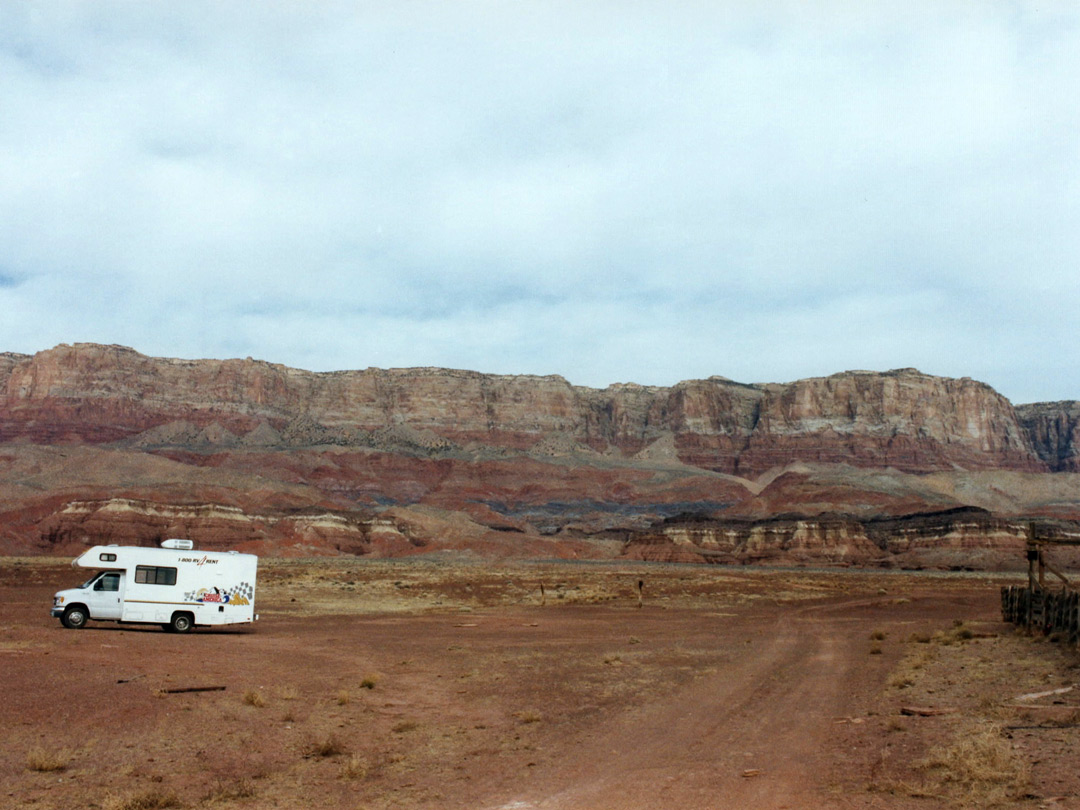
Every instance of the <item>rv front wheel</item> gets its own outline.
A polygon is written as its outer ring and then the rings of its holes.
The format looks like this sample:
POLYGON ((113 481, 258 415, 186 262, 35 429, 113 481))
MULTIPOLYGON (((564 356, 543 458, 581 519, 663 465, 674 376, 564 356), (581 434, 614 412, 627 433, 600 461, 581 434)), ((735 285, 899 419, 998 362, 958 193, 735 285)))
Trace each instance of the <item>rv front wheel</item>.
POLYGON ((82 629, 86 624, 88 617, 86 610, 80 606, 72 606, 66 609, 61 619, 62 624, 69 629, 82 629))
POLYGON ((187 613, 175 613, 172 617, 170 625, 172 631, 178 633, 187 633, 192 629, 193 623, 193 619, 191 615, 187 613))

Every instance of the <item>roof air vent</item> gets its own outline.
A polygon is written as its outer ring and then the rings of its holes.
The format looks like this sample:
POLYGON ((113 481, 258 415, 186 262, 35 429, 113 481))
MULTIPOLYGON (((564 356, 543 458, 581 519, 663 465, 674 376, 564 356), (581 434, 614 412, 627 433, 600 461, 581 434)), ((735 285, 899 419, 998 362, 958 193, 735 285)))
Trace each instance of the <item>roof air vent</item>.
POLYGON ((181 550, 193 550, 193 541, 186 539, 168 539, 161 542, 161 547, 166 549, 181 550))

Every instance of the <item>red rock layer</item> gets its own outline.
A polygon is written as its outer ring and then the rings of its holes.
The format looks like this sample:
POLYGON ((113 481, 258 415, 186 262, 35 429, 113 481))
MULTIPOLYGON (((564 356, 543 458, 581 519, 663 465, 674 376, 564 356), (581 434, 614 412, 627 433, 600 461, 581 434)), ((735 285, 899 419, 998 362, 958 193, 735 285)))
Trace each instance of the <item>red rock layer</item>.
POLYGON ((77 344, 26 356, 0 354, 0 440, 25 439, 40 443, 109 442, 162 431, 180 420, 194 427, 202 444, 256 441, 290 444, 355 443, 362 431, 366 441, 413 441, 416 450, 435 452, 478 445, 521 451, 553 437, 566 437, 581 447, 626 457, 669 442, 682 462, 713 470, 750 477, 797 460, 844 463, 917 472, 954 468, 1047 470, 1009 402, 985 385, 971 380, 933 377, 908 369, 884 373, 850 372, 786 384, 744 385, 720 378, 683 382, 669 389, 620 384, 600 390, 572 386, 559 376, 503 376, 430 368, 313 373, 254 360, 183 360, 148 358, 124 347, 77 344))

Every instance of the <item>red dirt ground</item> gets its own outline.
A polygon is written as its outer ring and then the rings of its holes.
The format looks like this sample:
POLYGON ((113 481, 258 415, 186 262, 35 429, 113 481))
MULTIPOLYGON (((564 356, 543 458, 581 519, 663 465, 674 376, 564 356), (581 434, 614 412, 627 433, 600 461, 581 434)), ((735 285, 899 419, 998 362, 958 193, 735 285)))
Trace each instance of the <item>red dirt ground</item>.
POLYGON ((442 808, 478 810, 711 810, 725 808, 923 808, 946 806, 1080 807, 1080 780, 1074 761, 1079 711, 1075 652, 1017 635, 998 620, 998 584, 989 578, 846 572, 748 571, 695 566, 551 565, 482 566, 338 561, 264 563, 260 569, 257 625, 176 636, 151 628, 92 622, 84 631, 66 630, 48 615, 53 591, 76 584, 79 574, 56 562, 0 560, 0 663, 5 691, 0 707, 0 808, 73 808, 442 808), (933 765, 987 727, 1003 758, 990 775, 973 775, 961 761, 933 765), (948 709, 937 716, 901 716, 901 707, 948 709), (224 686, 222 691, 165 694, 164 688, 224 686), (1017 710, 1017 696, 1054 689, 1068 690, 1026 702, 1017 710))

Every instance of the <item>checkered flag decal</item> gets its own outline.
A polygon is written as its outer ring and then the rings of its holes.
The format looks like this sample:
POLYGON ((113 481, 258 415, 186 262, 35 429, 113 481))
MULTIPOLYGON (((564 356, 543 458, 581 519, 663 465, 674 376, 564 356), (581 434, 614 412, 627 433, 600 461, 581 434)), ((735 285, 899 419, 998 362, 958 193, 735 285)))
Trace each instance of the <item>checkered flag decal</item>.
POLYGON ((242 582, 229 591, 230 598, 235 597, 241 597, 250 601, 253 596, 254 587, 249 582, 242 582))

